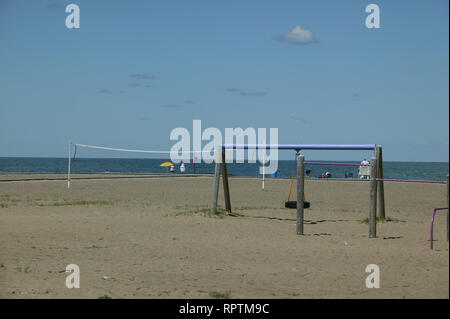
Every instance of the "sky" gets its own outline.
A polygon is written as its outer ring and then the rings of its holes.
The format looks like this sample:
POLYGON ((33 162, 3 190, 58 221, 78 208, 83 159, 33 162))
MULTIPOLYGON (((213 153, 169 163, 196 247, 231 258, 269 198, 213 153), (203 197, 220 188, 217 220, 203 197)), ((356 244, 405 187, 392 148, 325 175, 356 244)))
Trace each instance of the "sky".
MULTIPOLYGON (((329 144, 382 144, 384 161, 449 161, 449 49, 448 0, 421 1, 268 1, 264 0, 122 1, 0 0, 0 156, 66 157, 68 142, 134 149, 169 150, 175 142, 169 139, 172 129, 183 127, 192 132, 193 120, 202 120, 202 128, 215 127, 224 132, 225 128, 278 128, 278 143, 329 144), (80 7, 80 29, 67 29, 65 8, 72 2, 80 7), (376 3, 380 9, 380 28, 366 28, 366 5, 376 3)), ((326 152, 310 155, 316 159, 358 160, 369 155, 359 152, 326 152)), ((290 159, 295 155, 288 153, 278 157, 290 159)), ((99 155, 85 150, 83 156, 99 155)))

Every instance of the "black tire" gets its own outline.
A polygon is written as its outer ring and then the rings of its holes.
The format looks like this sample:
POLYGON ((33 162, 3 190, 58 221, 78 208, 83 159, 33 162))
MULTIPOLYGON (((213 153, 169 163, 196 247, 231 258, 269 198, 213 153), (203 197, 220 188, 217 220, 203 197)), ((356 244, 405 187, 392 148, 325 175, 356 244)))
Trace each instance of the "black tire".
MULTIPOLYGON (((296 209, 297 207, 297 201, 286 201, 285 204, 285 208, 287 208, 296 209)), ((310 208, 310 202, 306 201, 304 201, 304 206, 303 206, 305 209, 310 208)))

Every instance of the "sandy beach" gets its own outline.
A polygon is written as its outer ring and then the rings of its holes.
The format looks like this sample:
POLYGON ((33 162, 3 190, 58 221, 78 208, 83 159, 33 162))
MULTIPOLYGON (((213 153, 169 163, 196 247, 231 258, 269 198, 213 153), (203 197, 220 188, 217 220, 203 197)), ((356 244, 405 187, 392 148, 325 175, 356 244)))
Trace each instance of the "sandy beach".
MULTIPOLYGON (((364 222, 369 213, 369 183, 361 181, 305 180, 306 196, 312 207, 305 211, 305 236, 297 236, 295 230, 295 210, 283 208, 289 189, 289 179, 267 179, 263 191, 259 179, 234 177, 230 178, 233 215, 220 214, 213 217, 210 212, 213 176, 137 176, 74 175, 70 190, 63 175, 5 175, 0 176, 0 298, 98 298, 104 296, 114 298, 214 298, 218 297, 241 298, 449 298, 449 245, 446 239, 446 211, 438 212, 435 222, 434 250, 430 250, 430 218, 434 208, 447 206, 445 184, 385 183, 386 214, 390 221, 377 224, 377 238, 368 239, 368 224, 364 222), (67 264, 77 264, 80 269, 80 289, 68 289, 65 285, 67 264), (365 270, 370 263, 380 267, 380 288, 368 289, 364 283, 368 274, 365 270)), ((219 201, 223 208, 222 186, 219 201)))

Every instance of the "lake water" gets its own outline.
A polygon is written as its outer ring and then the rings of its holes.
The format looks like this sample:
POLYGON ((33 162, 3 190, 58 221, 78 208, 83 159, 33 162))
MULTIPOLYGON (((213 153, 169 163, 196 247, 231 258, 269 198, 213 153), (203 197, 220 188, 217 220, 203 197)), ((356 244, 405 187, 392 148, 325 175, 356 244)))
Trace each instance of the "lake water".
MULTIPOLYGON (((167 159, 135 159, 113 158, 75 158, 71 164, 71 169, 72 173, 102 173, 106 171, 113 173, 155 173, 168 173, 168 168, 164 167, 159 167, 161 163, 167 161, 167 159)), ((431 180, 444 181, 449 170, 449 162, 394 162, 383 161, 384 178, 431 180)), ((67 158, 0 157, 0 173, 67 173, 68 163, 67 158)), ((358 175, 357 171, 358 167, 345 166, 319 165, 306 165, 306 168, 312 169, 312 176, 316 177, 327 171, 331 173, 333 178, 344 178, 345 174, 353 173, 355 179, 358 175)), ((233 163, 227 165, 229 174, 233 175, 254 177, 259 176, 259 169, 260 165, 256 163, 247 163, 239 164, 233 163)), ((292 176, 292 171, 296 164, 294 160, 280 160, 278 163, 277 177, 282 177, 286 178, 292 176)), ((195 163, 195 173, 214 173, 214 164, 195 163)), ((186 173, 194 173, 194 163, 185 163, 186 173)), ((359 162, 340 161, 343 163, 353 163, 358 164, 359 162)), ((176 172, 179 172, 179 163, 176 166, 176 172)))

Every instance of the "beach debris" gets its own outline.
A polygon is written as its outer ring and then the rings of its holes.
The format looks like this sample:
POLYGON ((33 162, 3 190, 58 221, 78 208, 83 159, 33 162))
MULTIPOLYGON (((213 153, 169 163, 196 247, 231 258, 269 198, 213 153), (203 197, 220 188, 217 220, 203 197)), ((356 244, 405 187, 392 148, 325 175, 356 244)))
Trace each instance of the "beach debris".
POLYGON ((103 276, 102 279, 104 280, 108 280, 112 278, 109 276, 103 276))

